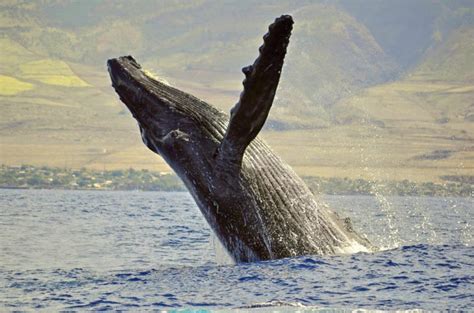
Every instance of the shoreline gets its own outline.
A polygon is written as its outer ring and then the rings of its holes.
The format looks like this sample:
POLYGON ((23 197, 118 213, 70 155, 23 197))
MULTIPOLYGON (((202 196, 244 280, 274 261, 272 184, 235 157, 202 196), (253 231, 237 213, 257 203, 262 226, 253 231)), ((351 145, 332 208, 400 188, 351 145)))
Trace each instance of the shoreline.
MULTIPOLYGON (((176 175, 146 170, 136 170, 132 168, 125 170, 115 170, 103 171, 91 170, 83 168, 79 170, 49 167, 37 167, 28 165, 16 166, 9 166, 1 165, 0 170, 0 189, 16 189, 20 190, 29 189, 60 190, 109 191, 156 191, 185 192, 186 188, 176 175)), ((310 189, 315 195, 376 195, 381 194, 385 196, 429 196, 452 197, 473 197, 474 176, 450 176, 445 183, 401 181, 371 181, 363 179, 356 179, 331 177, 306 176, 302 178, 310 189)))
MULTIPOLYGON (((158 192, 181 193, 187 193, 187 190, 155 190, 133 189, 78 189, 56 188, 39 188, 27 187, 5 186, 0 186, 0 190, 28 190, 51 191, 82 191, 105 192, 158 192)), ((449 198, 468 198, 473 196, 461 195, 441 195, 411 194, 407 195, 393 194, 386 194, 383 196, 390 197, 415 197, 426 197, 449 198)), ((321 196, 351 196, 376 197, 376 194, 354 193, 320 193, 315 195, 316 197, 321 196)))

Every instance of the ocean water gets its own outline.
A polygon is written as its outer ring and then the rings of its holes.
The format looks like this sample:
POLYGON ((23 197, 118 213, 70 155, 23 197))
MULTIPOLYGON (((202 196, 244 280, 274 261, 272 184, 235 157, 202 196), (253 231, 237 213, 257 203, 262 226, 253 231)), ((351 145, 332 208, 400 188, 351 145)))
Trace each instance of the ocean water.
POLYGON ((416 309, 437 310, 457 309, 472 310, 474 302, 473 198, 326 196, 321 199, 343 215, 351 217, 355 227, 383 250, 379 252, 324 257, 312 256, 236 265, 231 262, 215 239, 189 194, 166 192, 128 192, 29 190, 0 190, 0 310, 76 310, 203 311, 212 310, 223 311, 290 312, 356 310, 412 310, 416 309))

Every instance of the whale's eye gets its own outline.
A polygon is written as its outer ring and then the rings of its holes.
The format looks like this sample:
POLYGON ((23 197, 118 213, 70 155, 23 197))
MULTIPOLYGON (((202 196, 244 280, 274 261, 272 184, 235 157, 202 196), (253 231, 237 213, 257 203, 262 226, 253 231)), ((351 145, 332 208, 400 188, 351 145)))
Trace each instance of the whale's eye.
POLYGON ((217 147, 214 152, 212 158, 215 159, 216 159, 217 156, 219 152, 219 148, 217 147))

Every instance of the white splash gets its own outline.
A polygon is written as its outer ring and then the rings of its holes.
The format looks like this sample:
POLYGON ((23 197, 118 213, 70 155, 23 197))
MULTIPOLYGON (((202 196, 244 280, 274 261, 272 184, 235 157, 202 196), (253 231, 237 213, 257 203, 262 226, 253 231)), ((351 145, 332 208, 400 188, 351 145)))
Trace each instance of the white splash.
POLYGON ((355 240, 351 240, 349 245, 345 246, 340 246, 335 248, 336 253, 339 254, 352 254, 361 252, 370 253, 371 251, 366 247, 362 245, 356 241, 355 240))

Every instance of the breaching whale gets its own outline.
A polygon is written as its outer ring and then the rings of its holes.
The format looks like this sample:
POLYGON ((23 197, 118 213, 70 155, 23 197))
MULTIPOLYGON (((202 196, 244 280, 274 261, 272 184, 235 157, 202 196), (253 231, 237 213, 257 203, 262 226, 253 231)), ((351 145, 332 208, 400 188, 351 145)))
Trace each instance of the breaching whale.
POLYGON ((108 70, 115 90, 137 120, 143 142, 152 151, 162 156, 184 183, 211 227, 232 258, 237 262, 246 262, 282 258, 310 254, 322 255, 361 251, 370 251, 372 247, 368 240, 356 233, 348 219, 343 219, 318 202, 305 184, 287 164, 275 154, 263 140, 257 136, 264 124, 272 104, 279 80, 293 24, 292 16, 283 15, 270 25, 257 59, 253 64, 242 69, 245 76, 243 83, 244 89, 229 116, 195 97, 150 77, 130 55, 108 60, 108 70))

